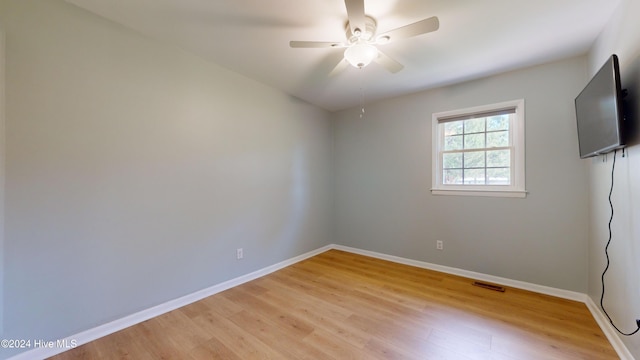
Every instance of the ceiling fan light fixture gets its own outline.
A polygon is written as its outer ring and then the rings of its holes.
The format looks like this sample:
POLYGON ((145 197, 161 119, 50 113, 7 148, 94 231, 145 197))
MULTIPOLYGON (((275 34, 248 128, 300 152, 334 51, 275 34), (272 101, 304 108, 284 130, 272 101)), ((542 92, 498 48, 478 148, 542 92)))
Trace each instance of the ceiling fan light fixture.
POLYGON ((378 55, 378 51, 376 47, 372 45, 363 43, 358 43, 352 45, 345 50, 344 54, 344 58, 353 66, 357 68, 362 68, 366 66, 372 62, 378 55))
POLYGON ((344 0, 346 7, 348 20, 345 25, 344 34, 347 42, 305 41, 290 41, 289 45, 293 48, 335 48, 339 47, 345 49, 343 57, 334 68, 328 76, 332 76, 351 65, 357 68, 362 68, 374 61, 390 72, 395 73, 403 69, 403 65, 377 49, 375 46, 436 31, 439 27, 439 19, 434 16, 390 30, 376 36, 377 24, 376 20, 365 13, 364 4, 365 0, 344 0))

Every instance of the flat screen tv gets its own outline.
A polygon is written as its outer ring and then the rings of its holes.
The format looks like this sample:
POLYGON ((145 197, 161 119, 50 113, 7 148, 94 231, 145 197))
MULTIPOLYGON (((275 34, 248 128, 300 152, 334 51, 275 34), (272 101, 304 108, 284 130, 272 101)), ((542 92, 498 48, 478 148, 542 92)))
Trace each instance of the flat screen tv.
POLYGON ((607 153, 616 149, 624 147, 624 117, 622 103, 623 92, 621 88, 618 58, 614 53, 605 63, 576 98, 575 102, 580 158, 587 158, 607 153))

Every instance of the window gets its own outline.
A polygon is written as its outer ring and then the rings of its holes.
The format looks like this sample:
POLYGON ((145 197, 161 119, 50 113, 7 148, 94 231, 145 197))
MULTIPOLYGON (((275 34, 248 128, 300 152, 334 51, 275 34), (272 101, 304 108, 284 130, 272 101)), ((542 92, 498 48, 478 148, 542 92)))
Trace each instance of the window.
POLYGON ((524 172, 524 99, 496 104, 433 114, 432 120, 433 152, 433 166, 432 193, 438 195, 463 195, 486 196, 523 197, 526 196, 524 172))

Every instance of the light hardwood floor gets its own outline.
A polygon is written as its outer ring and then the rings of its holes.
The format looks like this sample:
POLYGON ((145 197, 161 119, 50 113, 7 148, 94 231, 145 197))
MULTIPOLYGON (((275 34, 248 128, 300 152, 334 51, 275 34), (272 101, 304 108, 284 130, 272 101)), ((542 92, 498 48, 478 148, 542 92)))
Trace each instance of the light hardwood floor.
POLYGON ((53 359, 384 359, 537 359, 618 359, 617 355, 584 304, 512 288, 503 293, 472 286, 473 280, 335 250, 331 250, 273 273, 61 354, 53 359))

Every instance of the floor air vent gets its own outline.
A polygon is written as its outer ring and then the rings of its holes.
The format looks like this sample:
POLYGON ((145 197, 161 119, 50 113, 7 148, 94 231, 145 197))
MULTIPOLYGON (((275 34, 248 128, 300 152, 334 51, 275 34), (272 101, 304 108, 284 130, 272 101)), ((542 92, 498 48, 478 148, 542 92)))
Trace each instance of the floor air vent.
POLYGON ((478 281, 474 281, 472 285, 477 286, 483 288, 500 292, 505 292, 505 288, 501 286, 487 283, 482 282, 478 281))

